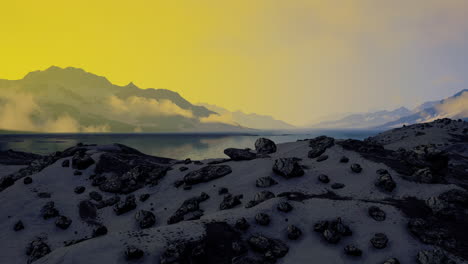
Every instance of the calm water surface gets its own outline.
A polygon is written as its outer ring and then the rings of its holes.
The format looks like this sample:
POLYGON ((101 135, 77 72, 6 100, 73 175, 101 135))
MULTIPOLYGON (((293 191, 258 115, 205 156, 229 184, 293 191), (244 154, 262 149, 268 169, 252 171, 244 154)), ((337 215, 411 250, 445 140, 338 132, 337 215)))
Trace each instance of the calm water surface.
POLYGON ((380 131, 372 130, 317 130, 294 134, 272 135, 273 134, 255 135, 215 134, 24 134, 0 135, 0 150, 6 150, 10 149, 41 154, 45 154, 66 149, 79 143, 92 144, 105 144, 120 143, 134 148, 144 153, 152 155, 177 159, 183 159, 187 158, 196 159, 218 158, 225 157, 223 150, 229 147, 242 148, 254 148, 254 143, 257 138, 261 137, 265 137, 270 139, 277 143, 291 142, 300 139, 312 138, 321 135, 325 135, 337 138, 345 138, 362 139, 376 134, 380 131))

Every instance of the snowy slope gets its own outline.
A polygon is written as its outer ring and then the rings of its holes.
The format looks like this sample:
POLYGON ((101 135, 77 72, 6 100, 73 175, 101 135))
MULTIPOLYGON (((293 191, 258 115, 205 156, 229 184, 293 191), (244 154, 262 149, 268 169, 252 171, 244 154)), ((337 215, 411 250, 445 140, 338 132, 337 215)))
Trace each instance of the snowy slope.
MULTIPOLYGON (((402 263, 434 263, 430 262, 417 262, 418 251, 433 250, 437 245, 426 244, 408 230, 407 223, 419 213, 408 212, 408 196, 415 197, 420 201, 414 211, 422 210, 426 200, 453 189, 464 190, 463 185, 450 180, 451 175, 444 174, 449 180, 430 184, 407 180, 391 166, 384 162, 379 162, 356 150, 349 149, 343 140, 336 140, 334 144, 325 148, 324 154, 329 157, 322 161, 310 157, 310 153, 320 145, 321 141, 307 140, 277 145, 276 152, 241 161, 227 160, 214 166, 228 165, 232 171, 224 176, 205 182, 175 187, 174 182, 181 180, 189 173, 201 169, 214 160, 204 160, 200 162, 151 159, 158 166, 168 166, 172 168, 154 186, 146 185, 130 194, 135 194, 137 207, 118 216, 111 205, 98 210, 94 220, 83 219, 78 206, 82 201, 90 200, 89 192, 98 191, 106 200, 117 195, 103 191, 92 183, 100 174, 109 176, 109 173, 98 173, 96 167, 103 165, 102 157, 109 154, 136 155, 137 159, 130 163, 150 158, 117 145, 109 146, 82 146, 95 163, 82 170, 82 175, 74 175, 76 170, 71 167, 63 167, 63 162, 68 159, 72 165, 73 156, 60 156, 41 171, 31 175, 32 183, 24 185, 22 177, 1 192, 2 216, 0 220, 0 263, 28 263, 25 247, 39 235, 52 251, 38 259, 35 263, 128 263, 124 252, 130 244, 144 251, 144 256, 131 262, 140 263, 190 263, 168 259, 170 245, 183 245, 189 241, 203 245, 206 252, 213 249, 213 245, 202 239, 213 236, 209 232, 210 223, 225 223, 233 227, 237 220, 243 217, 249 222, 250 228, 244 231, 231 227, 241 238, 235 238, 245 242, 254 234, 261 234, 267 237, 282 240, 289 249, 285 256, 275 258, 276 263, 383 263, 390 258, 396 258, 402 263), (314 224, 322 220, 333 220, 339 217, 352 231, 353 235, 344 237, 336 244, 327 243, 320 233, 314 231, 314 224), (208 194, 210 198, 198 204, 203 213, 200 219, 168 224, 168 220, 185 201, 202 193, 208 194), (272 170, 278 158, 297 158, 305 173, 301 176, 286 179, 272 170), (41 209, 48 201, 53 201, 60 214, 72 219, 71 224, 65 231, 54 224, 57 218, 45 219, 41 216, 41 209), (397 187, 391 193, 375 186, 378 169, 387 169, 397 187), (220 187, 226 187, 231 195, 242 195, 241 204, 227 210, 219 210, 225 194, 218 194, 220 187), (141 229, 137 224, 135 213, 140 210, 146 210, 155 214, 156 222, 151 228, 141 229), (276 196, 250 208, 245 207, 260 191, 270 191, 276 196), (383 250, 374 247, 369 240, 377 233, 385 233, 389 242, 383 250), (376 221, 368 215, 368 208, 376 205, 386 213, 385 221, 376 221), (257 187, 256 182, 259 177, 272 177, 278 184, 263 188, 257 187), (361 257, 346 255, 343 247, 351 244, 357 246, 363 252, 361 257), (290 224, 300 228, 302 235, 296 240, 289 239, 287 229, 290 224), (259 212, 270 215, 271 222, 266 226, 256 223, 255 217, 259 212), (109 233, 91 239, 93 231, 100 226, 105 226, 109 233), (289 213, 277 210, 278 204, 286 201, 294 208, 289 213), (330 182, 325 184, 317 179, 320 174, 328 175, 330 182), (65 247, 63 241, 78 240, 85 238, 91 238, 65 247), (24 225, 24 229, 16 231, 12 228, 20 219, 24 225), (81 195, 73 192, 76 186, 83 186, 87 189, 81 195), (362 172, 353 172, 350 164, 360 164, 362 172), (296 192, 304 194, 303 198, 284 194, 288 192, 296 192), (335 183, 345 184, 344 188, 334 190, 331 186, 335 183), (138 200, 141 194, 151 194, 146 201, 138 200), (50 193, 50 198, 38 198, 39 193, 50 193), (349 158, 348 162, 340 162, 343 156, 349 158)), ((435 137, 448 144, 453 144, 451 134, 466 136, 467 122, 452 122, 445 127, 425 128, 426 132, 438 129, 435 137), (441 137, 441 129, 446 132, 441 137)), ((443 252, 445 258, 451 258, 459 263, 467 263, 457 257, 468 257, 456 247, 443 252)), ((247 256, 262 260, 262 254, 249 243, 247 256)), ((422 138, 418 145, 431 143, 431 138, 422 138)), ((192 263, 232 263, 220 261, 214 262, 211 257, 209 261, 192 263)), ((244 263, 273 263, 264 261, 252 262, 243 259, 244 263)), ((379 141, 385 134, 368 141, 379 141)), ((397 144, 398 139, 392 139, 388 144, 397 144)), ((127 195, 118 194, 123 201, 127 195)), ((74 149, 63 152, 73 154, 74 149)))

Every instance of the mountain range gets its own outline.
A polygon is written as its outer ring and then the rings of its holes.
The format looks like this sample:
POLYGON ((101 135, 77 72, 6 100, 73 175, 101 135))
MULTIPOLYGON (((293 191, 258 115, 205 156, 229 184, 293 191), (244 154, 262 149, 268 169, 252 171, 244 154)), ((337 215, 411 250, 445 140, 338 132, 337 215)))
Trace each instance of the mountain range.
POLYGON ((324 121, 313 125, 313 127, 320 128, 350 128, 359 129, 372 128, 385 129, 418 123, 430 122, 441 118, 464 119, 468 119, 468 89, 464 89, 452 96, 438 101, 429 101, 419 105, 411 110, 405 107, 401 107, 390 111, 384 110, 373 112, 351 114, 336 120, 324 121))
MULTIPOLYGON (((177 93, 166 89, 142 89, 131 83, 125 86, 120 86, 113 84, 105 78, 74 67, 62 68, 53 66, 43 71, 35 71, 28 74, 21 80, 0 80, 0 130, 42 132, 115 132, 119 133, 138 132, 250 132, 254 129, 270 129, 275 127, 274 122, 263 122, 267 117, 252 114, 245 118, 228 119, 225 112, 221 113, 211 110, 204 106, 192 104, 177 93), (267 127, 258 124, 268 123, 267 127)), ((283 126, 286 126, 284 122, 276 121, 283 126)))

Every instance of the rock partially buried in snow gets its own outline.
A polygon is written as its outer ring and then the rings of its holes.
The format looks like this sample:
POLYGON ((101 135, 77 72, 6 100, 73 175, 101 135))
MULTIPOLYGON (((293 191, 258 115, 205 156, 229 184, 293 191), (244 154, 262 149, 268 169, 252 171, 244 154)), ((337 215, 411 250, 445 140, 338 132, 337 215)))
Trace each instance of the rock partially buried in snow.
POLYGON ((201 193, 200 196, 193 197, 186 200, 183 203, 177 210, 167 221, 168 224, 174 224, 185 220, 196 219, 200 217, 203 213, 203 212, 200 208, 200 203, 205 201, 209 199, 209 195, 205 193, 201 193), (192 214, 192 216, 189 215, 192 214))
POLYGON ((55 208, 55 203, 52 201, 50 201, 43 206, 41 210, 41 214, 44 219, 47 219, 55 217, 59 215, 59 211, 55 208))
POLYGON ((451 260, 447 255, 446 253, 439 249, 434 249, 436 250, 423 250, 418 252, 417 256, 417 260, 419 264, 456 264, 456 262, 451 260))
POLYGON ((224 154, 225 154, 235 161, 252 160, 256 158, 257 156, 256 154, 252 152, 248 149, 243 149, 229 148, 224 150, 224 154))
POLYGON ((388 242, 388 240, 387 236, 383 233, 376 233, 371 239, 370 241, 374 248, 378 249, 382 249, 386 247, 388 242))
POLYGON ((250 226, 250 225, 247 220, 243 217, 236 220, 235 227, 236 228, 240 230, 244 230, 243 231, 247 230, 250 226))
POLYGON ((275 194, 269 191, 261 191, 257 193, 256 193, 253 199, 254 200, 249 201, 245 207, 248 208, 254 207, 255 206, 267 200, 271 199, 275 197, 275 194))
POLYGON ((153 226, 156 222, 156 218, 154 214, 152 212, 144 210, 140 210, 135 214, 135 218, 140 228, 143 229, 149 228, 153 226))
POLYGON ((255 144, 255 148, 258 154, 269 154, 274 153, 277 151, 277 147, 275 143, 271 140, 266 138, 260 138, 256 140, 255 144))
POLYGON ((192 185, 200 183, 206 182, 222 177, 231 173, 232 171, 231 167, 227 165, 209 165, 197 170, 189 173, 185 175, 184 180, 185 184, 192 185))
POLYGON ((265 188, 270 187, 279 183, 274 180, 274 179, 268 176, 269 177, 261 177, 256 180, 256 186, 260 188, 265 188))
POLYGON ((362 166, 361 168, 360 164, 355 163, 350 166, 351 170, 352 171, 356 173, 360 173, 362 170, 362 166))
POLYGON ((257 214, 256 214, 255 218, 256 222, 260 225, 266 226, 269 225, 269 224, 271 220, 268 214, 263 213, 259 213, 257 214))
POLYGON ((72 160, 72 168, 75 169, 80 170, 84 170, 95 163, 95 161, 88 155, 83 151, 77 151, 73 157, 72 160))
POLYGON ((395 258, 391 258, 387 260, 382 264, 400 264, 399 260, 395 258))
POLYGON ((353 245, 348 245, 344 247, 345 254, 352 256, 361 256, 362 254, 362 250, 361 250, 355 246, 353 245))
POLYGON ((276 159, 273 167, 273 171, 277 174, 282 176, 286 178, 300 177, 300 176, 304 175, 304 171, 298 162, 296 158, 279 158, 281 159, 276 159))
POLYGON ((277 259, 284 257, 289 251, 289 247, 283 242, 281 240, 269 238, 260 234, 255 234, 248 239, 248 243, 253 250, 257 252, 262 253, 268 258, 277 259))
POLYGON ((128 246, 125 251, 124 253, 127 260, 136 260, 141 258, 144 256, 144 252, 140 249, 135 246, 128 246))
POLYGON ((387 192, 391 192, 395 189, 396 185, 396 184, 392 177, 387 170, 382 169, 378 169, 380 170, 377 170, 377 174, 379 175, 375 183, 375 186, 387 192))
POLYGON ((32 263, 50 253, 51 251, 50 247, 48 246, 42 238, 36 238, 35 240, 31 241, 28 245, 26 249, 26 253, 29 257, 27 262, 28 264, 32 263))
POLYGON ((289 239, 293 240, 297 240, 302 234, 302 233, 301 229, 294 225, 289 225, 287 228, 287 235, 289 239))
POLYGON ((330 181, 329 177, 328 176, 324 174, 320 174, 318 177, 318 180, 323 183, 329 183, 330 181))
POLYGON ((16 222, 13 228, 14 231, 19 231, 24 229, 24 225, 22 221, 20 220, 16 222))
POLYGON ((378 207, 376 206, 371 206, 370 208, 369 206, 368 212, 369 216, 371 216, 374 220, 379 221, 384 221, 386 219, 386 215, 385 212, 378 207))
POLYGON ((291 204, 287 202, 280 202, 277 206, 277 208, 278 210, 286 213, 292 211, 293 208, 291 204))
POLYGON ((72 224, 72 220, 69 218, 65 216, 60 216, 56 219, 55 224, 56 226, 64 230, 66 229, 72 224))
POLYGON ((233 208, 238 205, 242 204, 241 200, 243 197, 243 195, 236 195, 226 194, 224 197, 224 198, 220 205, 220 210, 225 210, 233 208))
POLYGON ((134 195, 128 195, 124 201, 121 201, 116 204, 115 205, 113 209, 116 214, 119 215, 123 214, 132 210, 136 208, 137 207, 134 195))

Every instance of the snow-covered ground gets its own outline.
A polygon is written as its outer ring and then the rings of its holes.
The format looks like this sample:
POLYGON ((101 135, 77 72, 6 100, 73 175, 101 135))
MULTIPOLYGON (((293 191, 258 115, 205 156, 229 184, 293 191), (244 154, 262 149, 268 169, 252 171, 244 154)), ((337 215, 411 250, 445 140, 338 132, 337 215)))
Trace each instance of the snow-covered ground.
MULTIPOLYGON (((81 201, 90 200, 89 192, 98 191, 105 200, 117 195, 103 191, 97 186, 92 185, 92 179, 103 153, 120 150, 115 146, 87 146, 87 153, 95 162, 77 175, 71 165, 65 168, 62 163, 68 159, 72 165, 72 156, 60 158, 39 172, 31 175, 32 183, 24 184, 23 177, 0 193, 1 214, 0 223, 0 263, 27 263, 31 257, 26 254, 26 246, 39 236, 52 251, 38 259, 35 263, 156 263, 190 263, 182 261, 169 262, 162 256, 170 244, 202 240, 206 235, 206 224, 213 222, 225 222, 233 227, 242 216, 249 222, 250 228, 245 231, 235 229, 243 241, 248 241, 251 235, 258 234, 283 241, 290 249, 284 257, 276 258, 276 263, 382 263, 391 258, 397 258, 400 263, 449 263, 445 262, 421 262, 417 257, 418 251, 438 248, 434 245, 426 244, 408 230, 409 215, 392 201, 405 201, 409 196, 424 201, 453 189, 464 190, 461 186, 445 182, 428 184, 405 180, 392 167, 364 158, 359 152, 343 148, 337 140, 333 146, 326 148, 327 159, 320 161, 307 155, 312 148, 307 140, 278 144, 276 152, 249 160, 235 161, 229 160, 219 164, 229 166, 232 172, 224 176, 197 184, 175 187, 174 183, 190 173, 206 166, 213 160, 204 160, 200 163, 171 161, 163 165, 172 167, 154 186, 146 185, 132 193, 136 198, 136 208, 118 216, 112 205, 97 210, 97 217, 91 221, 81 218, 79 205, 81 201), (339 217, 351 230, 353 235, 344 237, 336 244, 328 243, 320 233, 314 231, 314 225, 320 220, 333 220, 339 217), (209 194, 209 199, 198 203, 203 214, 199 219, 167 224, 168 220, 187 199, 198 196, 202 193, 209 194), (278 158, 298 158, 305 175, 291 178, 283 177, 272 170, 278 158), (64 230, 55 225, 56 217, 44 220, 40 209, 51 200, 60 214, 72 220, 71 225, 64 230), (241 204, 226 210, 219 210, 225 194, 218 194, 221 187, 226 187, 231 195, 243 195, 241 204), (389 192, 376 187, 379 169, 385 169, 392 177, 396 186, 394 190, 389 192), (156 216, 156 222, 151 228, 141 229, 135 217, 139 209, 151 212, 156 216), (260 191, 269 191, 277 196, 249 208, 245 207, 260 191), (375 233, 384 233, 388 238, 388 245, 382 249, 376 249, 370 241, 375 233), (143 250, 144 256, 136 260, 127 260, 124 251, 131 245, 143 250), (370 206, 377 206, 386 213, 385 221, 375 221, 368 212, 370 206), (289 239, 287 228, 291 224, 302 230, 302 235, 296 240, 289 239), (277 184, 262 188, 255 186, 259 177, 271 177, 277 184), (347 245, 354 245, 362 251, 362 256, 348 256, 343 249, 347 245), (254 218, 259 213, 269 214, 271 221, 268 225, 259 225, 254 218), (92 238, 93 230, 100 226, 106 226, 108 234, 92 238), (293 208, 289 213, 277 210, 278 203, 287 201, 293 208), (303 199, 293 199, 280 193, 297 192, 309 195, 303 199), (325 184, 317 179, 320 174, 328 175, 330 182, 325 184), (91 238, 66 247, 63 242, 91 238), (351 164, 360 164, 362 172, 353 172, 351 164), (79 195, 73 191, 78 186, 85 186, 85 191, 79 195), (15 232, 14 226, 20 220, 25 228, 15 232), (343 188, 335 189, 331 187, 335 182, 344 184, 343 188), (146 201, 138 200, 141 194, 150 194, 146 201), (348 162, 340 162, 343 156, 349 158, 348 162), (181 172, 181 167, 188 168, 181 172)), ((415 136, 410 140, 404 136, 415 132, 411 129, 383 133, 374 139, 392 149, 403 147, 410 149, 418 145, 433 143, 440 144, 454 144, 449 133, 465 134, 466 122, 442 128, 435 125, 424 129, 424 135, 415 136)), ((22 167, 1 166, 0 176, 5 176, 22 167)), ((262 255, 250 245, 246 254, 261 260, 262 255)), ((454 254, 444 253, 460 263, 466 263, 456 257, 458 251, 452 250, 454 254)), ((126 194, 119 194, 121 200, 125 200, 126 194)))

